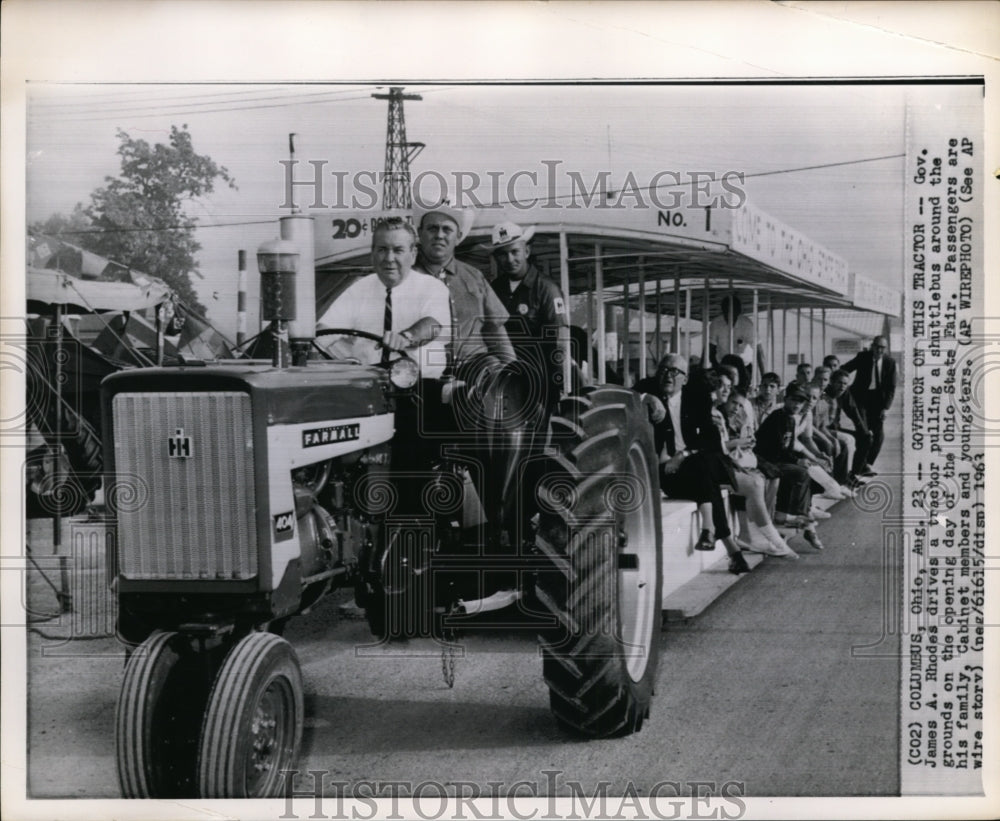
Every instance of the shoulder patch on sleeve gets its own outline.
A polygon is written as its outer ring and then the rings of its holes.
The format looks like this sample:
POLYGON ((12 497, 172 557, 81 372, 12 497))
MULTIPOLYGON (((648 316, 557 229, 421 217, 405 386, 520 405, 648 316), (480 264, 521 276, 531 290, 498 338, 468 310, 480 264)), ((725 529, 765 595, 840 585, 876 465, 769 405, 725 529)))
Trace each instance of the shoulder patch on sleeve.
POLYGON ((560 296, 556 296, 553 301, 554 312, 557 314, 565 314, 565 306, 563 298, 560 296))

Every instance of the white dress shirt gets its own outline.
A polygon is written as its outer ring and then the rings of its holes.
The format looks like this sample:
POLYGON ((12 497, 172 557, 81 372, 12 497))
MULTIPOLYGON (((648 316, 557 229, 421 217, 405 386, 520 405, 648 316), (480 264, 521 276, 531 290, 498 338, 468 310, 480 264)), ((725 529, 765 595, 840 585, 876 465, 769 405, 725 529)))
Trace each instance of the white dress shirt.
MULTIPOLYGON (((446 349, 447 333, 451 326, 450 295, 446 285, 434 277, 411 270, 404 279, 392 289, 392 332, 402 332, 424 317, 430 317, 441 325, 442 331, 438 337, 424 345, 406 349, 406 353, 417 362, 423 378, 439 378, 447 365, 446 349)), ((351 328, 383 336, 386 288, 375 273, 360 279, 347 288, 330 306, 317 323, 320 328, 351 328)), ((375 364, 381 360, 381 346, 370 340, 345 338, 351 349, 350 354, 365 364, 375 364)))

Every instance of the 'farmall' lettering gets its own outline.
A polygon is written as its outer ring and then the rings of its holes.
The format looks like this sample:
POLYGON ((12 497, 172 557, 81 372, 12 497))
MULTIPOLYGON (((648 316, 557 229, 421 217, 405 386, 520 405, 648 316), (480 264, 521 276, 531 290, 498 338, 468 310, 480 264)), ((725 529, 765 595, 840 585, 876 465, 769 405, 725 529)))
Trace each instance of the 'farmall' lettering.
POLYGON ((360 439, 360 423, 332 426, 322 428, 303 431, 302 436, 302 443, 304 448, 360 439))

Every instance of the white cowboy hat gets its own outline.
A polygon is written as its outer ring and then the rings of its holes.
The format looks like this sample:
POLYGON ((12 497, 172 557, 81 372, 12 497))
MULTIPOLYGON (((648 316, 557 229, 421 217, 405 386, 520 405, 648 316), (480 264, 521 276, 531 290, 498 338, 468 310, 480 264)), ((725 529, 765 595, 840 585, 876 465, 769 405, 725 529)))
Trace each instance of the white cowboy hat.
POLYGON ((477 247, 481 250, 494 251, 507 246, 517 241, 529 242, 534 235, 535 231, 534 225, 524 229, 512 222, 502 222, 494 226, 491 233, 491 242, 482 244, 477 247))
POLYGON ((452 206, 449 199, 444 199, 437 205, 426 207, 415 205, 413 211, 414 224, 418 231, 424 217, 429 214, 438 213, 445 215, 455 223, 458 228, 459 240, 463 239, 467 236, 475 220, 475 212, 471 209, 452 206))

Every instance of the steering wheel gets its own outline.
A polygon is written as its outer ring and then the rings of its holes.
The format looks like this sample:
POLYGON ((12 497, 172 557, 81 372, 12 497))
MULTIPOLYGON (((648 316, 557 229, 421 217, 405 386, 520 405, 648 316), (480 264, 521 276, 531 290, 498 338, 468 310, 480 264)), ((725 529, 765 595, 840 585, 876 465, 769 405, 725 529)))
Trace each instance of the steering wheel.
MULTIPOLYGON (((396 349, 384 345, 382 336, 358 329, 344 328, 325 328, 316 330, 315 337, 335 335, 353 336, 371 340, 386 348, 391 352, 402 354, 404 356, 408 356, 404 349, 396 349)), ((329 359, 333 359, 333 357, 320 347, 321 352, 329 359)))

